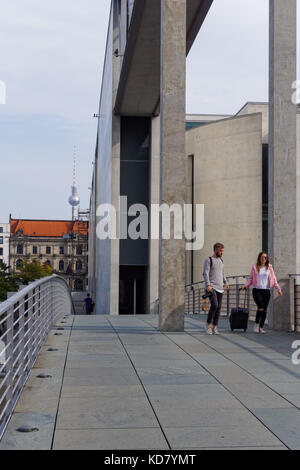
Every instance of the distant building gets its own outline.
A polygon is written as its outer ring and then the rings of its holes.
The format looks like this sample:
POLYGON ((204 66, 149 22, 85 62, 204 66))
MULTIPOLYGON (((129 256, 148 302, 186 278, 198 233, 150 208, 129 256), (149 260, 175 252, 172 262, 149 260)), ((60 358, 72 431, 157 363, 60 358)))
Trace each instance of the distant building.
POLYGON ((72 291, 79 291, 86 290, 87 286, 88 258, 88 222, 77 220, 72 223, 72 221, 15 219, 10 218, 10 269, 12 273, 17 273, 23 262, 36 260, 42 263, 48 263, 56 273, 66 279, 72 291))
POLYGON ((10 224, 6 223, 0 223, 0 261, 1 261, 7 265, 9 265, 9 249, 10 229, 10 224))

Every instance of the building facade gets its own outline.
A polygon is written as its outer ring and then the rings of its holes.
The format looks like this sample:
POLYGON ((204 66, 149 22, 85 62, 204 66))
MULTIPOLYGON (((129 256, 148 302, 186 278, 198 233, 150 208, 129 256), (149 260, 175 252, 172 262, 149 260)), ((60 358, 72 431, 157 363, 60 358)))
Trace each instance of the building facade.
POLYGON ((9 266, 9 250, 10 230, 10 224, 4 223, 0 223, 0 261, 1 261, 8 266, 9 266))
POLYGON ((297 149, 297 105, 292 101, 293 85, 296 81, 296 0, 270 0, 270 113, 265 103, 247 103, 236 116, 186 116, 185 103, 186 81, 186 58, 214 0, 112 0, 100 100, 97 143, 91 194, 89 244, 93 247, 89 265, 89 285, 96 304, 96 314, 148 313, 159 302, 159 325, 161 330, 182 331, 184 323, 184 294, 186 282, 200 280, 203 257, 210 253, 214 242, 218 240, 226 245, 225 260, 229 275, 247 274, 259 250, 268 249, 284 292, 283 299, 275 298, 271 306, 271 324, 284 327, 290 306, 289 272, 299 272, 299 186, 299 153, 297 149), (162 236, 162 222, 152 221, 152 204, 178 205, 182 210, 186 202, 205 205, 205 241, 201 253, 187 254, 184 239, 173 236, 167 240, 162 236), (139 212, 140 218, 148 219, 150 227, 158 228, 159 237, 133 239, 127 236, 136 215, 136 203, 144 207, 139 212), (102 219, 112 209, 116 222, 114 229, 108 216, 107 238, 99 236, 102 219))
POLYGON ((46 263, 50 265, 53 270, 67 281, 72 291, 83 291, 87 289, 88 255, 88 223, 85 221, 76 221, 72 225, 72 221, 28 220, 10 218, 10 225, 11 234, 10 239, 10 270, 13 274, 18 272, 24 261, 30 262, 36 260, 43 264, 46 263))
POLYGON ((160 315, 162 328, 181 328, 184 308, 185 262, 184 240, 178 240, 173 237, 170 243, 149 238, 131 239, 124 234, 135 216, 127 214, 127 209, 137 203, 143 205, 145 218, 150 214, 152 205, 163 201, 170 206, 175 202, 183 207, 186 189, 185 167, 185 65, 187 56, 212 4, 212 0, 148 0, 142 1, 112 0, 108 31, 99 110, 98 134, 93 179, 90 212, 90 234, 89 245, 94 247, 89 261, 89 284, 92 295, 96 298, 96 314, 148 313, 155 309, 160 296, 160 315), (115 208, 118 228, 124 233, 104 240, 98 237, 97 229, 100 219, 99 207, 109 203, 115 208), (120 204, 120 196, 127 197, 127 204, 120 204), (168 320, 172 314, 171 327, 168 320))

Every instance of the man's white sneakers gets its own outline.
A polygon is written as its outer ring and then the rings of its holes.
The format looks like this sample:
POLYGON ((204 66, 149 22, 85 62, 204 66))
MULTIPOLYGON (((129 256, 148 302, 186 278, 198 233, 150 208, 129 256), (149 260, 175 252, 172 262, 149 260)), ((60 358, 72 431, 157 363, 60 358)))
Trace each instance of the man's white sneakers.
POLYGON ((252 330, 256 333, 259 333, 259 325, 255 323, 254 326, 254 330, 252 330))
POLYGON ((263 328, 259 328, 259 333, 261 334, 265 334, 266 332, 263 328))
POLYGON ((213 330, 213 334, 218 335, 220 334, 217 327, 214 327, 213 330))

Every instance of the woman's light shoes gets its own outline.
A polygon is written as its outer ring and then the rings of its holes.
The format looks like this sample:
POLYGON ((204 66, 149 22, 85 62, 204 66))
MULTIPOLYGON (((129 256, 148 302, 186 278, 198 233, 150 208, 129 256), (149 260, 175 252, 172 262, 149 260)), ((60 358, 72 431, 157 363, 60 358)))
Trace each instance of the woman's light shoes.
POLYGON ((206 330, 207 334, 212 335, 213 335, 213 332, 211 326, 209 326, 211 325, 207 326, 206 330))
POLYGON ((254 324, 254 329, 252 330, 256 333, 264 334, 266 333, 264 329, 260 327, 259 326, 258 324, 254 324))

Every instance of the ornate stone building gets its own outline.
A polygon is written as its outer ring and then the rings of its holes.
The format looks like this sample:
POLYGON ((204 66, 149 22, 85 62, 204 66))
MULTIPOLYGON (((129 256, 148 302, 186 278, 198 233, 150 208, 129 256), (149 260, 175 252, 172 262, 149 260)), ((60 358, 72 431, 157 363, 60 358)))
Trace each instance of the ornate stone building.
POLYGON ((10 241, 10 272, 17 273, 24 260, 31 262, 36 259, 41 263, 48 263, 56 273, 65 278, 70 286, 72 291, 79 291, 86 290, 87 286, 88 258, 88 222, 78 220, 73 223, 70 221, 48 220, 36 220, 14 219, 10 218, 10 228, 11 232, 10 241))

